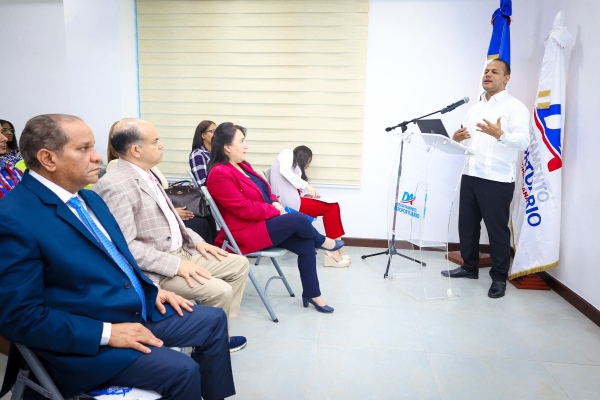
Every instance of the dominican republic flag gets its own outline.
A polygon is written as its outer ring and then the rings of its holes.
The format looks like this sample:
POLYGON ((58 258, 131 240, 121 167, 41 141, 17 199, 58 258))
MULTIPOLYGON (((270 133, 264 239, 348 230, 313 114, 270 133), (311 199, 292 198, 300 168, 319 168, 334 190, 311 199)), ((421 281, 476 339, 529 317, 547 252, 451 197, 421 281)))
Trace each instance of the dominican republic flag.
MULTIPOLYGON (((493 27, 492 35, 491 37, 486 59, 482 69, 482 76, 489 61, 500 58, 505 61, 510 65, 510 29, 512 10, 512 4, 511 0, 500 0, 500 8, 496 9, 492 16, 491 23, 493 27)), ((481 78, 479 78, 477 92, 479 97, 484 91, 482 85, 481 78)))
POLYGON ((547 38, 538 88, 536 104, 533 111, 530 133, 531 140, 528 148, 525 152, 518 177, 517 186, 521 189, 514 201, 511 219, 516 254, 512 266, 509 279, 547 270, 556 267, 559 261, 561 210, 562 145, 564 130, 565 102, 564 57, 563 50, 572 37, 563 25, 563 12, 558 12, 552 30, 547 38))
POLYGON ((492 16, 493 31, 488 50, 487 59, 489 61, 499 58, 505 61, 510 65, 510 27, 512 11, 512 4, 511 0, 500 0, 500 8, 496 9, 492 16))

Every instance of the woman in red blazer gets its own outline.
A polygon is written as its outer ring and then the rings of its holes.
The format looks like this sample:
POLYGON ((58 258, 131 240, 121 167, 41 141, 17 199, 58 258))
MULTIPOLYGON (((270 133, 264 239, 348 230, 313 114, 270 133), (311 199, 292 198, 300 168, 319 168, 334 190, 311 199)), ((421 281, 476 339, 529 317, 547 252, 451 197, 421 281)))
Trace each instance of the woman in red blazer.
MULTIPOLYGON (((307 217, 300 213, 286 213, 267 183, 251 166, 246 160, 246 151, 248 147, 245 141, 245 129, 229 122, 219 124, 212 139, 211 157, 208 166, 209 171, 206 184, 241 251, 245 254, 265 249, 274 246, 285 248, 298 255, 298 266, 303 287, 303 305, 313 304, 319 312, 330 313, 335 310, 328 306, 321 297, 316 269, 315 247, 333 251, 337 250, 344 245, 343 241, 330 239, 316 231, 307 217)), ((215 246, 221 246, 226 236, 222 229, 215 240, 215 246)))

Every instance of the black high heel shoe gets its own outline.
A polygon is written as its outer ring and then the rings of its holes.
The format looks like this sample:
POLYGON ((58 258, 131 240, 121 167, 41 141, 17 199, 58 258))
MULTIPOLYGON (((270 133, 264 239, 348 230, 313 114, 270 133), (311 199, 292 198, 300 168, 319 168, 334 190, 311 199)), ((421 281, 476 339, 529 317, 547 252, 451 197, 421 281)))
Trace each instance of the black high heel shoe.
POLYGON ((336 251, 343 247, 345 244, 343 240, 339 239, 335 239, 335 244, 334 248, 330 249, 326 248, 321 245, 319 248, 320 249, 327 250, 331 252, 336 251))
POLYGON ((327 305, 323 306, 320 306, 315 303, 312 299, 303 297, 302 299, 303 301, 303 305, 306 309, 307 308, 309 303, 313 305, 316 309, 318 311, 322 313, 332 313, 335 309, 327 305))

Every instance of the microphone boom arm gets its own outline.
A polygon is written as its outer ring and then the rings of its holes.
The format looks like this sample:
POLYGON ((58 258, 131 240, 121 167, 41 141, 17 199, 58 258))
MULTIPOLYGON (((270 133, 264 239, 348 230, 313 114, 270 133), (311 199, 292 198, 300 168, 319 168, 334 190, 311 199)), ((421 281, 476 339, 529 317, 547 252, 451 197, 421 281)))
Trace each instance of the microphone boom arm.
POLYGON ((442 113, 443 114, 447 112, 452 111, 461 105, 465 104, 469 102, 469 98, 465 96, 465 98, 458 102, 450 105, 444 108, 423 116, 407 121, 402 122, 395 126, 386 128, 386 133, 400 127, 402 132, 406 132, 408 124, 412 123, 416 123, 416 121, 438 113, 442 113))

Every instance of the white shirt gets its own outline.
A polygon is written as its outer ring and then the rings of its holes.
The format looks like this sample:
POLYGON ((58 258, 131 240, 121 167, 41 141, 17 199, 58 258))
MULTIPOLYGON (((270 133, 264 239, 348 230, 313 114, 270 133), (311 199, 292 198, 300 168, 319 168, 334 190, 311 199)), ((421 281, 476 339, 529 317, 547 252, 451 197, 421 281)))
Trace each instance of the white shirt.
MULTIPOLYGON (((83 223, 79 215, 75 209, 68 204, 66 204, 72 197, 77 197, 81 202, 90 215, 93 221, 106 237, 112 242, 111 238, 105 229, 95 215, 92 210, 88 209, 84 200, 76 193, 72 193, 63 188, 30 169, 30 175, 41 183, 58 196, 60 200, 64 202, 70 210, 74 213, 77 218, 83 223)), ((107 345, 110 339, 112 328, 112 324, 104 321, 102 335, 100 343, 101 346, 107 345)))
POLYGON ((157 198, 159 206, 167 219, 171 234, 171 251, 181 248, 183 244, 183 239, 178 221, 172 210, 167 203, 167 199, 162 191, 158 186, 158 182, 152 174, 151 172, 147 172, 138 166, 125 160, 123 160, 130 164, 138 173, 142 179, 146 181, 153 190, 157 198))
POLYGON ((530 140, 530 112, 522 102, 513 97, 505 90, 498 93, 487 100, 484 93, 481 97, 480 101, 469 110, 465 118, 465 125, 472 138, 460 142, 475 151, 475 155, 471 156, 463 174, 500 182, 514 182, 516 177, 516 167, 519 151, 523 151, 528 147, 530 140), (502 117, 501 126, 503 133, 501 137, 497 139, 485 133, 477 131, 476 123, 483 123, 484 118, 494 125, 497 121, 498 117, 502 117))
POLYGON ((301 190, 305 189, 308 183, 301 178, 299 174, 300 172, 300 167, 293 168, 293 164, 294 158, 292 149, 284 149, 278 154, 277 159, 279 161, 280 167, 279 171, 296 189, 301 190))

